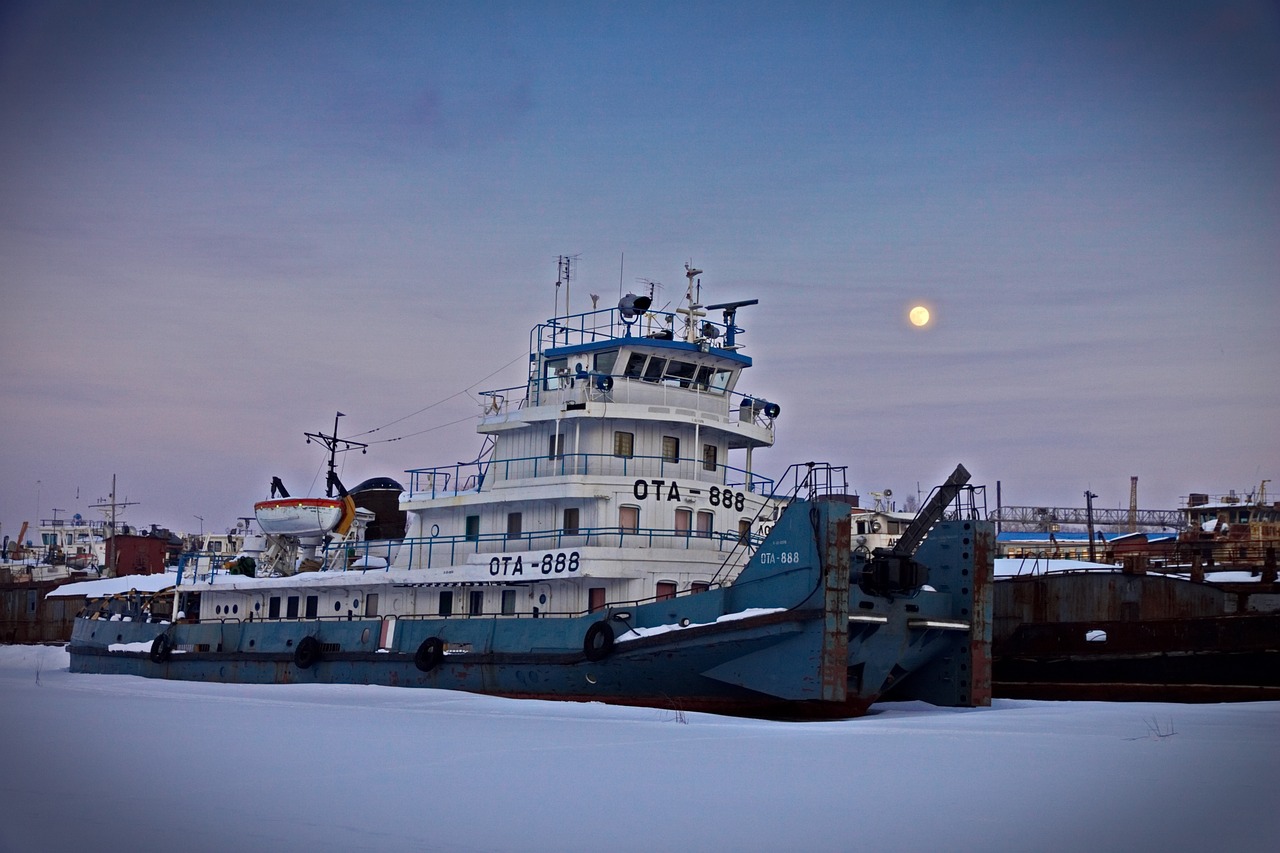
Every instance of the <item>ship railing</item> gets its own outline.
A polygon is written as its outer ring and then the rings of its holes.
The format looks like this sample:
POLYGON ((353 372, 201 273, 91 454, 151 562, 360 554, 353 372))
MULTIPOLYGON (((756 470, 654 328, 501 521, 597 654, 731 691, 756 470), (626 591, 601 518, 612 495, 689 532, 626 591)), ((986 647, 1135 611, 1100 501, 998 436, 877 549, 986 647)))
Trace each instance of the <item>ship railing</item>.
POLYGON ((407 497, 419 499, 427 499, 479 492, 484 481, 488 461, 474 461, 430 468, 407 469, 410 481, 407 497))
MULTIPOLYGON (((516 535, 496 533, 465 536, 410 537, 401 542, 398 563, 416 569, 454 566, 465 561, 470 555, 491 555, 495 557, 505 554, 545 551, 551 552, 594 547, 675 549, 731 552, 745 543, 756 548, 763 540, 763 536, 732 531, 682 530, 658 528, 583 527, 576 530, 533 531, 516 535)), ((356 567, 351 571, 381 571, 381 568, 365 569, 356 567)), ((356 542, 357 559, 362 553, 356 542)))
MULTIPOLYGON (((557 317, 535 327, 531 336, 531 351, 540 354, 546 350, 569 346, 576 346, 607 340, 650 337, 663 339, 682 338, 681 333, 685 321, 684 316, 674 311, 648 310, 631 320, 624 318, 620 310, 616 307, 557 317)), ((725 324, 699 317, 700 339, 711 341, 726 340, 729 329, 725 324)), ((735 342, 745 335, 745 330, 738 326, 733 330, 735 342)))
POLYGON ((463 463, 437 468, 409 469, 410 487, 406 500, 446 497, 478 492, 486 476, 497 482, 560 476, 609 476, 670 479, 675 477, 763 495, 773 494, 775 487, 773 479, 745 469, 717 462, 713 467, 708 467, 702 459, 687 457, 648 456, 589 453, 567 453, 485 461, 481 463, 463 463))

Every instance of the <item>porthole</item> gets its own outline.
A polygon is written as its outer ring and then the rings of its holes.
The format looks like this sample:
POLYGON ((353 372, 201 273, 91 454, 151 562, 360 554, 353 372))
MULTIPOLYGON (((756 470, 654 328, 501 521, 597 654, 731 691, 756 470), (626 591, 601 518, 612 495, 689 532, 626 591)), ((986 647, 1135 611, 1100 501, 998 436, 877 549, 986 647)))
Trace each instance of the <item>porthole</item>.
POLYGON ((354 609, 358 609, 359 607, 359 600, 360 599, 356 598, 352 600, 352 608, 354 609))
POLYGON ((341 608, 341 602, 339 601, 335 601, 334 606, 335 613, 336 612, 340 612, 341 608))
POLYGON ((547 597, 546 594, 539 594, 539 604, 545 605, 547 601, 547 597))
POLYGON ((365 628, 362 632, 360 641, 362 644, 367 643, 369 638, 370 632, 368 628, 365 628))
POLYGON ((215 615, 220 615, 222 611, 222 609, 221 605, 217 605, 215 608, 215 615))
POLYGON ((260 611, 261 607, 261 603, 262 602, 258 601, 254 603, 254 610, 256 611, 260 611))
POLYGON ((233 614, 238 614, 238 604, 236 604, 232 606, 232 610, 233 614))

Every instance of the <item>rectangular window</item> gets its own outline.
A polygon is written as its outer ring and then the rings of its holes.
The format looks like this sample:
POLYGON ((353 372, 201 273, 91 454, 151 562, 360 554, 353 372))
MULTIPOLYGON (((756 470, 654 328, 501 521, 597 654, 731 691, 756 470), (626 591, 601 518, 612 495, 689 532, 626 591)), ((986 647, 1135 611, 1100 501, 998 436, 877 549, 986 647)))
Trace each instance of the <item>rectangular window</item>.
POLYGON ((751 531, 751 520, 743 518, 739 520, 739 541, 743 543, 749 543, 751 531))
POLYGON ((619 526, 623 532, 629 532, 634 533, 639 531, 639 516, 640 512, 638 507, 630 506, 621 506, 619 509, 619 526))
POLYGON ((676 361, 672 360, 668 366, 666 380, 669 383, 678 384, 679 387, 686 388, 691 385, 694 379, 696 371, 696 366, 690 363, 676 361))
POLYGON ((280 608, 281 600, 279 596, 271 596, 268 601, 268 619, 279 619, 280 615, 280 608))
POLYGON ((318 595, 310 595, 306 597, 305 610, 305 619, 316 619, 318 616, 318 595))
POLYGON ((504 615, 514 615, 516 611, 516 590, 503 590, 501 596, 501 613, 504 615))
POLYGON ((478 616, 483 615, 484 610, 483 606, 484 600, 484 595, 483 591, 471 591, 469 595, 469 615, 474 616, 478 616))
POLYGON ((606 604, 606 589, 602 587, 593 587, 589 589, 589 612, 596 612, 604 608, 606 604))
POLYGON ((662 443, 662 457, 665 462, 679 462, 679 438, 672 436, 663 436, 662 443))
POLYGON ((659 581, 656 586, 656 600, 666 600, 674 598, 676 594, 677 585, 673 582, 667 582, 659 581))
POLYGON ((641 376, 646 359, 645 354, 633 353, 630 356, 623 375, 627 377, 637 378, 641 376))
POLYGON ((614 456, 629 458, 633 456, 633 451, 634 437, 632 432, 614 431, 614 456))
POLYGON ((660 381, 664 373, 666 365, 666 359, 655 356, 649 358, 642 380, 650 382, 656 382, 660 381))
POLYGON ((675 531, 678 536, 688 536, 692 528, 692 521, 693 513, 691 509, 681 507, 676 509, 675 514, 675 531))
POLYGON ((507 539, 517 539, 521 536, 522 530, 522 513, 518 512, 508 513, 507 520, 507 539))
POLYGON ((579 517, 579 508, 575 507, 571 507, 563 509, 563 517, 562 530, 565 535, 578 535, 580 530, 579 517))
POLYGON ((480 515, 468 515, 465 519, 465 537, 467 541, 478 541, 479 537, 480 519, 480 515))
POLYGON ((376 593, 366 594, 365 603, 365 615, 368 617, 375 617, 379 615, 378 611, 379 605, 379 594, 376 593))
POLYGON ((607 351, 595 355, 594 360, 595 370, 599 373, 607 375, 611 374, 615 365, 618 353, 617 351, 607 351))
POLYGON ((549 435, 549 445, 548 458, 553 459, 562 458, 564 454, 564 441, 565 437, 563 433, 556 434, 549 435))
POLYGON ((300 600, 298 596, 289 596, 287 599, 286 614, 286 618, 291 619, 297 619, 299 614, 299 602, 300 600))
POLYGON ((709 584, 705 582, 696 581, 691 583, 690 587, 691 593, 698 593, 707 591, 709 588, 709 584))
POLYGON ((703 469, 709 471, 717 471, 717 446, 712 444, 705 444, 703 450, 703 469))
POLYGON ((713 530, 713 512, 704 510, 697 513, 697 536, 707 538, 711 537, 713 530))
POLYGON ((551 359, 544 362, 544 386, 546 390, 555 390, 568 384, 568 371, 567 358, 551 359))
POLYGON ((445 617, 451 616, 453 611, 453 591, 442 591, 439 595, 439 600, 438 615, 445 617))

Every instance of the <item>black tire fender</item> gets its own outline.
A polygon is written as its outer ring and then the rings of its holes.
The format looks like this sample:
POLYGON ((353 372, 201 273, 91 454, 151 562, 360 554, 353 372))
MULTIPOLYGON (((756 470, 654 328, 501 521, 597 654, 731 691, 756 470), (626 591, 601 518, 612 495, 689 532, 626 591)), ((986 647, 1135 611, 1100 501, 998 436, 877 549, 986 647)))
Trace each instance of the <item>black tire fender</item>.
POLYGON ((172 643, 167 634, 161 633, 155 637, 152 643, 149 654, 150 660, 155 663, 163 663, 169 660, 173 647, 172 643))
POLYGON ((584 654, 589 661, 600 661, 607 657, 613 650, 615 635, 612 626, 606 621, 599 621, 594 623, 588 628, 584 640, 584 654))
POLYGON ((321 659, 321 643, 313 636, 307 636, 300 641, 294 650, 294 663, 300 669, 308 669, 321 659))
POLYGON ((444 654, 444 642, 437 637, 429 637, 420 644, 414 656, 415 667, 422 672, 426 673, 431 671, 442 661, 444 654))

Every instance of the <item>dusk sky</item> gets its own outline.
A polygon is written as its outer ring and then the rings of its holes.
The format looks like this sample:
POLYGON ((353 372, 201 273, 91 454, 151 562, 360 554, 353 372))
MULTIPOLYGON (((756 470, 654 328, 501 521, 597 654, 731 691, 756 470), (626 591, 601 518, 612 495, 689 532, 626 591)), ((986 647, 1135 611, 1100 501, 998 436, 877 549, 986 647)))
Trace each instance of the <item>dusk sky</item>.
POLYGON ((701 269, 706 302, 759 298, 739 315, 745 353, 756 360, 738 388, 780 403, 776 448, 755 458, 768 474, 810 458, 846 465, 857 490, 927 491, 963 461, 994 503, 997 480, 1006 504, 1082 506, 1088 488, 1102 507, 1128 507, 1130 476, 1138 476, 1142 509, 1173 509, 1189 491, 1280 490, 1280 19, 1274 2, 752 3, 431 3, 42 2, 0 5, 0 532, 15 537, 22 522, 82 512, 109 493, 113 473, 130 523, 222 531, 265 496, 274 475, 296 494, 323 493, 323 455, 302 433, 329 429, 341 409, 343 434, 374 443, 344 459, 344 482, 476 458, 479 391, 521 384, 530 328, 553 313, 557 255, 579 255, 570 308, 659 281, 658 306, 680 302, 686 261, 701 269), (934 322, 916 330, 906 314, 918 302, 931 306, 934 322))

